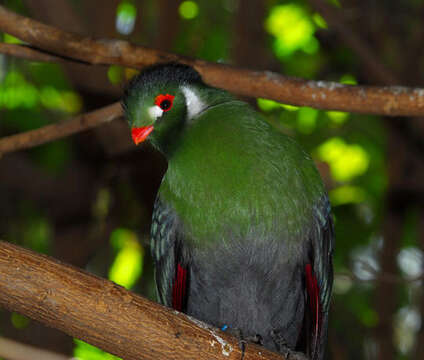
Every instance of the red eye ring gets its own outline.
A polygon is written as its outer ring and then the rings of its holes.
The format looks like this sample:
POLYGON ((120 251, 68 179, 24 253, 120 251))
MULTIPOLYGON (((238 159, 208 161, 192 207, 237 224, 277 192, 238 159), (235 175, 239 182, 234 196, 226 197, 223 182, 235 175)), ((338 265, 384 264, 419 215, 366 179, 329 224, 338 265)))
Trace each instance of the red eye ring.
POLYGON ((159 106, 164 112, 169 111, 172 107, 175 96, 168 94, 165 95, 161 94, 155 97, 155 105, 159 106))

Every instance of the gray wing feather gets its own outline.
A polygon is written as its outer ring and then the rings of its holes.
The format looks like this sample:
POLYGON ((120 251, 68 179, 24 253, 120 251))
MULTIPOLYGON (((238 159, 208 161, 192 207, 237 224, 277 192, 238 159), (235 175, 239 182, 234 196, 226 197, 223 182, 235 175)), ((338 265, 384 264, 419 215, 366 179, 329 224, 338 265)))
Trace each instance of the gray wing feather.
POLYGON ((314 272, 317 278, 318 283, 322 317, 322 324, 320 334, 320 340, 318 358, 323 359, 327 335, 328 321, 328 316, 330 304, 333 282, 333 270, 332 257, 334 245, 334 227, 331 212, 331 208, 327 195, 320 202, 315 211, 315 218, 316 224, 312 238, 312 242, 314 266, 314 272))
POLYGON ((176 263, 176 246, 178 230, 178 224, 177 217, 173 209, 160 199, 159 194, 155 202, 152 216, 151 235, 151 250, 155 265, 155 278, 159 302, 170 307, 172 306, 172 287, 175 275, 176 263))

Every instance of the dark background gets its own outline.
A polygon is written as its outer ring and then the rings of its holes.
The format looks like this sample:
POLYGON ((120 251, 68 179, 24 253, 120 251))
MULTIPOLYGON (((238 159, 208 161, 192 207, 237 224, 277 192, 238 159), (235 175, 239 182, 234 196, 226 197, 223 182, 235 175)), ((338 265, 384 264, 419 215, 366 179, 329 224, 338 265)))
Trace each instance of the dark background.
MULTIPOLYGON (((424 295, 422 290, 424 230, 424 124, 422 119, 379 117, 292 107, 261 99, 245 99, 264 113, 273 125, 297 139, 313 156, 328 188, 334 211, 336 227, 335 280, 330 326, 329 358, 336 360, 353 359, 424 359, 424 295)), ((338 81, 350 84, 400 85, 418 86, 424 82, 424 2, 417 0, 312 0, 308 1, 222 0, 175 1, 167 0, 102 1, 98 0, 7 0, 0 3, 17 12, 66 30, 93 37, 126 39, 139 44, 207 60, 228 63, 259 70, 265 69, 305 78, 338 81)), ((123 120, 29 150, 6 155, 0 159, 0 238, 42 252, 110 279, 150 298, 155 297, 148 243, 152 206, 166 163, 147 143, 137 149, 131 142, 128 128, 123 120)), ((0 55, 0 137, 47 125, 108 104, 121 98, 123 85, 136 71, 116 66, 98 67, 70 63, 63 65, 30 62, 0 55)), ((63 334, 16 314, 0 310, 0 335, 85 360, 112 358, 63 334)), ((20 42, 10 35, 0 33, 3 42, 20 42)))

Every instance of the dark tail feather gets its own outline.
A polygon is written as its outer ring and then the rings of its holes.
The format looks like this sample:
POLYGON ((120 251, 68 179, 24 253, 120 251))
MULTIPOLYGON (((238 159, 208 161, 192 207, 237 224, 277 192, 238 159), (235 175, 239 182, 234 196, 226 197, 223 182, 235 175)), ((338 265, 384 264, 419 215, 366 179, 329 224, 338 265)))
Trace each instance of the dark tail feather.
POLYGON ((306 288, 308 297, 307 300, 308 306, 306 310, 309 316, 306 316, 307 324, 306 328, 307 348, 307 352, 311 360, 317 359, 320 353, 319 348, 321 344, 320 341, 320 336, 322 325, 322 320, 321 307, 319 297, 319 291, 317 279, 313 272, 311 264, 307 264, 305 268, 305 272, 306 288))

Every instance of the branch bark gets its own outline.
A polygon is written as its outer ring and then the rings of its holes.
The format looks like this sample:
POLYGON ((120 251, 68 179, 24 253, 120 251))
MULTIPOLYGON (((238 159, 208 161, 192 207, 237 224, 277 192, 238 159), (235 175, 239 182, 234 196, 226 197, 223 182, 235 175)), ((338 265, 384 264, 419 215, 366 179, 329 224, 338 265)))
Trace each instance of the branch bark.
MULTIPOLYGON (((111 353, 128 360, 149 359, 155 360, 168 359, 239 359, 243 356, 236 339, 221 331, 182 314, 140 297, 111 282, 100 278, 68 265, 62 264, 50 258, 5 242, 0 241, 0 305, 11 311, 15 311, 101 348, 111 353)), ((244 356, 245 360, 271 360, 284 359, 279 355, 271 352, 258 345, 248 343, 244 356)))
POLYGON ((0 53, 10 56, 14 57, 21 58, 28 60, 43 62, 59 62, 63 60, 62 58, 57 56, 53 55, 34 49, 29 46, 25 45, 20 45, 4 43, 0 43, 0 53))
POLYGON ((395 87, 357 86, 343 85, 335 82, 317 81, 311 81, 283 76, 279 74, 267 71, 261 72, 237 68, 227 65, 212 63, 134 45, 125 41, 105 39, 97 40, 70 33, 17 14, 0 5, 0 29, 17 37, 41 49, 64 57, 86 62, 92 64, 102 64, 107 65, 114 64, 136 68, 140 68, 157 63, 175 61, 193 66, 202 76, 205 82, 213 86, 219 87, 244 96, 263 97, 294 105, 361 113, 378 114, 390 116, 424 116, 424 89, 418 88, 395 87))
POLYGON ((70 120, 46 126, 41 128, 10 136, 0 139, 0 157, 6 153, 33 147, 41 144, 68 136, 78 132, 84 131, 95 127, 118 118, 122 116, 122 111, 120 103, 118 102, 88 113, 80 115, 70 120))

